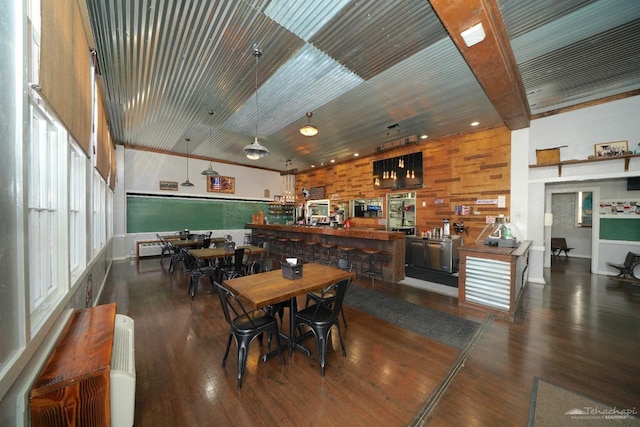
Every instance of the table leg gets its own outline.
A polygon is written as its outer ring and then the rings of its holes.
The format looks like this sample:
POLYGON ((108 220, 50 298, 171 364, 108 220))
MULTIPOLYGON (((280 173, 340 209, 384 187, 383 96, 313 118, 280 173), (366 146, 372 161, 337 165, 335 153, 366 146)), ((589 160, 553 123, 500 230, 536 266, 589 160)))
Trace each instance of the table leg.
MULTIPOLYGON (((296 349, 301 351, 310 357, 311 351, 302 345, 295 341, 295 315, 297 311, 297 298, 293 296, 290 300, 290 327, 289 336, 288 336, 281 332, 280 337, 284 339, 286 342, 282 344, 278 343, 281 347, 281 351, 289 350, 291 352, 296 349)), ((266 361, 275 356, 277 356, 277 350, 273 350, 263 356, 263 361, 266 361)))

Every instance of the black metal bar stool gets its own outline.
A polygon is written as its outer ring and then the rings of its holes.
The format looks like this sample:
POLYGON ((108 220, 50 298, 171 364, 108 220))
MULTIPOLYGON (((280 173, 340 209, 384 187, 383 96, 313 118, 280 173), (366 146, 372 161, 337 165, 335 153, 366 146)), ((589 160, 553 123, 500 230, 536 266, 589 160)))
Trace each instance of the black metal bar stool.
POLYGON ((336 245, 329 243, 320 243, 318 262, 322 264, 329 265, 335 257, 336 245))
POLYGON ((253 240, 253 234, 250 232, 244 234, 244 245, 248 245, 252 244, 253 240))
POLYGON ((269 255, 270 255, 277 252, 276 241, 276 239, 274 235, 266 235, 267 253, 269 255))
POLYGON ((341 269, 351 271, 353 268, 354 263, 353 254, 356 248, 347 246, 337 246, 336 253, 337 267, 341 269))
POLYGON ((375 278, 379 277, 380 280, 384 281, 383 272, 383 268, 382 264, 383 260, 383 253, 381 250, 373 248, 365 248, 360 250, 364 255, 361 264, 366 264, 361 266, 361 276, 365 276, 371 278, 371 283, 373 288, 375 282, 375 278))
POLYGON ((288 252, 289 240, 288 238, 280 237, 276 239, 277 243, 277 249, 279 257, 284 258, 288 256, 288 252))
POLYGON ((318 245, 318 243, 314 241, 309 240, 305 240, 303 244, 303 259, 307 262, 314 262, 316 259, 316 248, 318 245))
POLYGON ((303 258, 303 239, 301 238, 290 238, 288 244, 289 242, 289 249, 288 256, 291 257, 303 258))

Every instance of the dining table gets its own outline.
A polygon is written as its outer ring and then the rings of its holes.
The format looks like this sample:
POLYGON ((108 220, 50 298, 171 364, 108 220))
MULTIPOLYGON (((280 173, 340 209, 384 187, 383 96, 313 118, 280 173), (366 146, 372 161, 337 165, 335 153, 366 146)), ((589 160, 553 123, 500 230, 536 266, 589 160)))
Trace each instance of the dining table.
MULTIPOLYGON (((297 310, 297 297, 316 290, 321 289, 345 279, 353 278, 355 273, 316 263, 307 263, 302 265, 302 273, 300 277, 295 279, 285 278, 281 269, 274 270, 256 275, 244 276, 223 281, 223 286, 231 291, 248 307, 255 309, 262 308, 289 300, 290 304, 290 321, 289 336, 280 334, 285 338, 290 349, 298 349, 310 356, 310 351, 295 341, 295 314, 297 310)), ((265 361, 277 353, 272 352, 262 357, 265 361)))
MULTIPOLYGON (((190 249, 189 253, 195 257, 199 261, 211 264, 212 260, 228 257, 233 257, 235 253, 235 249, 245 248, 245 254, 249 253, 252 255, 262 255, 266 253, 267 249, 258 246, 250 245, 239 245, 232 250, 228 250, 224 247, 203 248, 197 249, 190 249)), ((216 281, 220 282, 222 275, 222 271, 218 268, 216 275, 216 281)), ((253 267, 251 264, 249 269, 253 271, 253 267)))
MULTIPOLYGON (((230 251, 223 247, 217 247, 213 248, 209 248, 193 249, 188 252, 200 260, 207 260, 219 258, 222 258, 229 255, 233 255, 235 249, 230 251)), ((262 254, 267 252, 267 249, 258 246, 250 245, 241 245, 234 247, 237 249, 243 248, 249 250, 251 254, 262 254)))
POLYGON ((190 240, 176 240, 170 241, 170 244, 177 248, 194 248, 201 247, 203 243, 202 240, 197 240, 194 239, 190 240))

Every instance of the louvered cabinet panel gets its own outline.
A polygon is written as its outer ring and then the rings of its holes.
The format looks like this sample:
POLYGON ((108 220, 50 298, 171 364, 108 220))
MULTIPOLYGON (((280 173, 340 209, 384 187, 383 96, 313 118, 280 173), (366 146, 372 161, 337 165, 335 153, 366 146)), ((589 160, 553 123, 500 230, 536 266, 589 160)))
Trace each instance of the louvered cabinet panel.
POLYGON ((497 247, 478 244, 465 245, 459 248, 460 265, 459 270, 459 293, 458 304, 489 312, 512 320, 516 312, 521 292, 525 285, 529 250, 532 241, 524 241, 516 248, 497 247))

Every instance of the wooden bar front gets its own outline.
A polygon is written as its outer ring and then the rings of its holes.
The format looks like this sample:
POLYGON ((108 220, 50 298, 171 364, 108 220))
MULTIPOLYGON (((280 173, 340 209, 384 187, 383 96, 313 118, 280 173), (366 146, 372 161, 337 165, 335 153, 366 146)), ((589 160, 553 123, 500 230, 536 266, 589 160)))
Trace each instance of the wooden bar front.
POLYGON ((405 234, 400 232, 389 232, 382 230, 354 228, 338 228, 303 226, 252 224, 247 224, 246 228, 254 230, 253 232, 287 238, 301 238, 306 241, 313 241, 319 243, 329 243, 341 246, 348 246, 357 249, 373 248, 383 251, 388 257, 388 261, 383 264, 383 270, 384 280, 393 283, 403 280, 405 276, 405 234))

